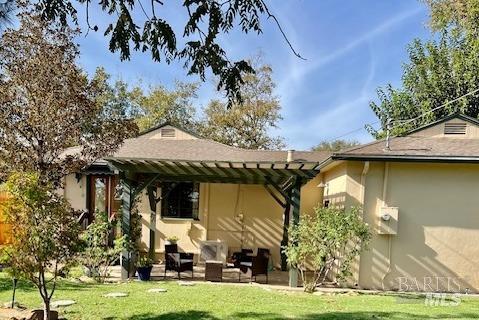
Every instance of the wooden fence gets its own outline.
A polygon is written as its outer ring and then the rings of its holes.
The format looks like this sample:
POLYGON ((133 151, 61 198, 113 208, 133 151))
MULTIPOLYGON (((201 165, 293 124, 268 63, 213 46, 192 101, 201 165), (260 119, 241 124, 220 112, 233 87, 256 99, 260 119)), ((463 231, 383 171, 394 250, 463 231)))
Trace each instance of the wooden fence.
POLYGON ((0 246, 9 243, 11 239, 11 229, 10 225, 4 222, 4 218, 2 215, 1 207, 2 203, 8 199, 8 196, 6 192, 4 192, 0 191, 0 246))

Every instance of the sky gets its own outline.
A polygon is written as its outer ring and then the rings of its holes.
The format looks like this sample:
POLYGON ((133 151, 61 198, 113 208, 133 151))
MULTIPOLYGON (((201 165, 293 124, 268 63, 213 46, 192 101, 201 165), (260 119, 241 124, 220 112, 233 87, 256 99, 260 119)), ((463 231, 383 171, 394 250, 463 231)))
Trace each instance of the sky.
MULTIPOLYGON (((376 89, 389 83, 400 87, 403 62, 407 62, 407 46, 414 38, 427 39, 433 37, 427 27, 428 11, 424 4, 417 0, 350 0, 346 1, 328 0, 268 0, 270 10, 276 15, 292 45, 307 60, 302 60, 293 55, 273 21, 263 18, 263 34, 244 34, 237 30, 221 37, 221 43, 231 59, 242 59, 254 56, 261 52, 264 62, 272 66, 277 95, 280 99, 283 119, 271 134, 283 136, 289 149, 306 150, 322 141, 338 138, 366 142, 373 139, 362 127, 377 120, 368 103, 377 99, 376 89)), ((181 63, 166 64, 154 62, 148 53, 134 53, 130 61, 121 62, 118 54, 108 52, 108 39, 100 32, 89 32, 87 36, 80 36, 79 41, 81 53, 79 62, 87 72, 93 73, 96 67, 103 66, 112 76, 134 84, 141 80, 144 86, 160 84, 172 89, 176 80, 191 82, 199 81, 198 76, 188 76, 181 63)), ((213 98, 222 97, 223 93, 216 92, 213 79, 208 79, 200 87, 195 105, 199 112, 213 98)), ((184 25, 185 18, 180 7, 165 6, 163 14, 177 31, 184 25)), ((93 9, 89 19, 101 27, 105 16, 93 9)))

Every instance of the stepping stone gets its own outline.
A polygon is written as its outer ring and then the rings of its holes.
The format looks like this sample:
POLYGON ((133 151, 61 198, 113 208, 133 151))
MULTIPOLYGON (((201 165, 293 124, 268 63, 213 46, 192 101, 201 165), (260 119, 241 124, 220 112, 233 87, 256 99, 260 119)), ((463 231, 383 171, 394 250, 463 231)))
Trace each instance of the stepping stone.
POLYGON ((162 293, 167 292, 167 289, 161 288, 154 288, 147 290, 147 292, 152 293, 162 293))
POLYGON ((128 295, 128 293, 118 292, 113 292, 111 293, 105 294, 104 297, 109 298, 116 298, 127 297, 128 295))
POLYGON ((52 307, 56 308, 59 307, 64 307, 72 305, 76 303, 74 300, 59 300, 51 303, 52 307))
POLYGON ((194 283, 193 282, 185 281, 178 281, 178 284, 181 286, 194 286, 194 283))

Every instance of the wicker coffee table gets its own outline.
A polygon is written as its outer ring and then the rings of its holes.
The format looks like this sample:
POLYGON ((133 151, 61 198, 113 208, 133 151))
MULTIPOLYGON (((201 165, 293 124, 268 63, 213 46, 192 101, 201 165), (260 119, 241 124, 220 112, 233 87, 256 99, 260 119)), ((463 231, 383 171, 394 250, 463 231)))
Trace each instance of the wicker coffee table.
POLYGON ((223 263, 224 262, 220 261, 207 260, 205 263, 205 281, 210 281, 221 282, 222 280, 223 263))

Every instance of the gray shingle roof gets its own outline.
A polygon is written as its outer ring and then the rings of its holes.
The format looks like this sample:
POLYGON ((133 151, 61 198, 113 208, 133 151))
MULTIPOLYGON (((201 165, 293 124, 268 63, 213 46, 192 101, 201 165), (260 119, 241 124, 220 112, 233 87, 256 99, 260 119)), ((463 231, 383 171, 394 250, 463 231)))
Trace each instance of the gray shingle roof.
POLYGON ((389 148, 386 148, 386 140, 375 141, 370 143, 347 149, 332 155, 332 160, 351 159, 397 159, 427 161, 431 160, 438 161, 479 161, 479 138, 475 135, 458 137, 456 136, 435 135, 421 134, 424 130, 453 119, 459 119, 469 123, 477 127, 479 123, 477 119, 471 118, 461 114, 456 113, 432 123, 411 131, 404 136, 390 138, 389 148))
POLYGON ((475 138, 432 137, 416 136, 406 136, 404 137, 395 137, 390 140, 390 147, 387 151, 386 144, 384 140, 377 141, 367 144, 349 149, 342 152, 336 153, 331 157, 334 159, 359 158, 413 158, 462 160, 460 158, 477 158, 479 161, 479 139, 475 138))
MULTIPOLYGON (((206 161, 250 162, 286 162, 288 151, 249 150, 233 147, 205 139, 181 140, 145 139, 138 138, 126 140, 120 149, 111 156, 117 158, 135 158, 171 160, 206 161)), ((293 160, 299 161, 316 162, 321 162, 330 156, 331 152, 315 151, 294 151, 293 160)))

